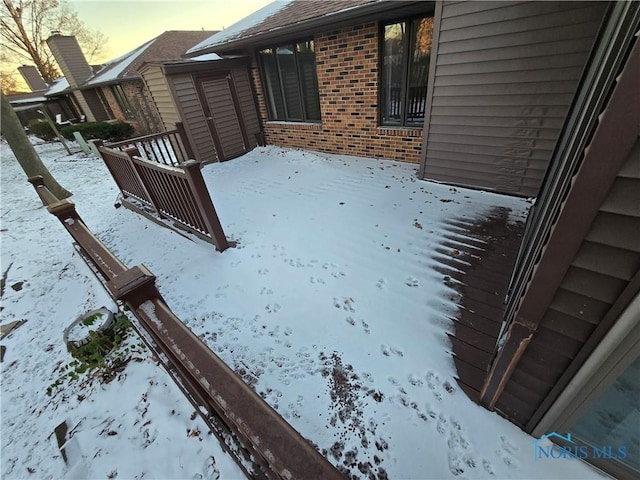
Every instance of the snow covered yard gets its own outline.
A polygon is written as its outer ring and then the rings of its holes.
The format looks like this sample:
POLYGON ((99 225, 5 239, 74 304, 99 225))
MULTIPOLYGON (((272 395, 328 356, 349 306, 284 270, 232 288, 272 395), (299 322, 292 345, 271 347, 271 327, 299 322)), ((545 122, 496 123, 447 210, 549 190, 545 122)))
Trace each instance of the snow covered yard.
MULTIPOLYGON (((527 203, 518 199, 415 180, 415 165, 266 147, 229 162, 206 166, 203 172, 225 232, 238 245, 222 253, 201 241, 192 242, 123 208, 112 208, 118 192, 101 161, 83 155, 65 156, 59 144, 38 144, 41 156, 59 182, 73 192, 77 210, 92 231, 129 267, 143 263, 158 277, 157 286, 175 313, 333 463, 359 478, 598 478, 597 472, 578 460, 534 461, 532 438, 501 417, 472 403, 457 386, 446 332, 452 329, 447 317, 458 309, 442 276, 432 268, 437 264, 434 250, 445 234, 443 220, 453 217, 480 219, 494 206, 510 208, 511 221, 523 220, 527 203)), ((8 347, 2 367, 2 474, 4 478, 212 478, 238 478, 241 474, 221 449, 166 374, 144 353, 110 384, 93 383, 83 390, 74 381, 50 398, 45 391, 60 375, 54 368, 69 357, 62 342, 62 330, 82 312, 113 303, 71 246, 71 237, 41 205, 5 143, 2 147, 2 273, 8 269, 1 323, 22 319, 29 320, 1 342, 8 347), (84 460, 75 469, 67 470, 57 448, 53 428, 67 418, 84 460), (20 291, 11 286, 24 281, 20 291)))

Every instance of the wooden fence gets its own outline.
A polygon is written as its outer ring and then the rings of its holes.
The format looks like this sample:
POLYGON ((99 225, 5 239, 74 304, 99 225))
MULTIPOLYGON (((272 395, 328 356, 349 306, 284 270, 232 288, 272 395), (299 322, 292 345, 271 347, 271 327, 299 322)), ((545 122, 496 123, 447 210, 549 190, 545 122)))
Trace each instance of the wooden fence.
POLYGON ((108 169, 122 193, 124 206, 143 214, 141 209, 130 200, 135 199, 153 212, 157 217, 174 221, 178 226, 215 245, 218 251, 224 251, 229 245, 223 230, 201 173, 201 163, 194 160, 188 160, 178 165, 172 166, 142 158, 138 149, 134 147, 120 149, 112 148, 113 145, 105 146, 99 141, 94 141, 108 169))
POLYGON ((191 159, 195 159, 194 154, 183 127, 182 123, 177 122, 175 130, 129 139, 123 141, 104 144, 108 147, 117 150, 124 151, 130 148, 137 148, 139 157, 161 164, 176 166, 184 163, 191 159))
POLYGON ((46 187, 41 175, 29 179, 43 203, 73 238, 79 253, 102 282, 113 299, 126 305, 138 320, 133 324, 154 353, 220 442, 248 478, 259 480, 321 479, 342 480, 346 478, 252 389, 176 316, 162 297, 156 285, 155 276, 143 265, 128 268, 91 232, 75 209, 74 203, 68 200, 58 200, 46 187))

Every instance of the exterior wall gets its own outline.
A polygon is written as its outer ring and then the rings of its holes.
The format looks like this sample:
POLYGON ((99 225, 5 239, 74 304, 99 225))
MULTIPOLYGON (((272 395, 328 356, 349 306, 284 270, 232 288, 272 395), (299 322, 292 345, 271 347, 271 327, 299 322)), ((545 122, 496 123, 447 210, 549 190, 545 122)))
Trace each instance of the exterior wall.
POLYGON ((514 288, 513 299, 517 306, 502 337, 501 347, 485 380, 481 401, 490 407, 494 407, 530 433, 564 390, 570 388, 575 375, 640 291, 640 206, 638 194, 640 190, 640 90, 636 87, 640 67, 640 46, 635 35, 637 23, 626 23, 630 4, 620 3, 612 14, 602 38, 574 112, 576 121, 568 123, 567 130, 575 139, 565 143, 566 158, 558 158, 543 193, 554 196, 546 203, 543 195, 538 207, 558 212, 549 218, 548 228, 540 228, 540 251, 532 250, 535 261, 530 274, 523 278, 525 290, 514 288), (624 22, 628 28, 613 28, 624 22))
POLYGON ((181 74, 177 75, 171 75, 168 80, 172 89, 174 98, 185 128, 187 134, 197 160, 210 162, 211 161, 217 161, 218 157, 211 133, 209 129, 202 105, 198 96, 195 84, 190 74, 181 74))
POLYGON ((254 148, 258 145, 258 136, 261 132, 261 127, 257 112, 250 80, 246 67, 236 67, 231 70, 231 72, 237 95, 242 117, 241 122, 243 123, 247 133, 248 141, 247 149, 250 150, 254 148))
POLYGON ((75 36, 66 36, 57 34, 47 38, 47 43, 53 55, 64 74, 70 86, 74 87, 82 84, 94 74, 84 56, 75 36))
POLYGON ((82 91, 74 91, 71 93, 82 111, 85 114, 88 121, 95 121, 97 120, 84 95, 82 91))
POLYGON ((536 196, 542 181, 607 7, 606 2, 500 2, 474 1, 466 2, 446 1, 437 5, 443 9, 435 14, 442 19, 434 39, 425 131, 425 160, 420 172, 422 178, 528 196, 536 196))
POLYGON ((547 396, 600 324, 632 282, 637 284, 640 273, 640 244, 637 239, 640 228, 640 205, 637 198, 640 187, 640 138, 638 138, 625 163, 616 178, 610 191, 600 208, 549 307, 546 311, 537 330, 495 407, 524 426, 547 396))
POLYGON ((139 136, 154 133, 162 130, 162 123, 158 112, 153 102, 148 99, 146 90, 142 80, 127 81, 120 84, 125 95, 129 101, 131 107, 135 118, 127 118, 109 87, 100 87, 117 121, 129 123, 134 127, 135 135, 139 136))
POLYGON ((422 128, 406 128, 380 127, 378 120, 379 27, 377 22, 370 22, 320 34, 314 38, 322 124, 269 121, 256 58, 252 62, 252 77, 255 87, 258 108, 266 143, 293 148, 302 148, 325 152, 405 161, 419 163, 422 140, 422 128))
POLYGON ((176 122, 180 121, 179 112, 174 102, 172 94, 166 79, 159 64, 148 67, 142 74, 144 80, 151 97, 157 109, 165 130, 172 130, 176 128, 176 122))

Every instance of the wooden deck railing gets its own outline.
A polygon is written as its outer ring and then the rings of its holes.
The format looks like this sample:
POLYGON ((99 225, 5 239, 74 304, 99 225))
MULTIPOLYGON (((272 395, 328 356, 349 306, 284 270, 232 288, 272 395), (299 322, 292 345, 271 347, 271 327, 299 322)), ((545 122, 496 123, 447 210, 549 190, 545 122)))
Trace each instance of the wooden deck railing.
POLYGON ((194 159, 194 154, 185 132, 182 124, 178 122, 175 130, 129 139, 123 141, 105 144, 106 147, 123 151, 130 148, 137 148, 140 157, 160 164, 176 166, 185 163, 190 159, 194 159))
POLYGON ((171 219, 184 229, 209 242, 214 244, 219 251, 223 251, 229 246, 200 170, 202 165, 193 159, 176 166, 172 166, 159 163, 140 157, 137 148, 126 148, 121 150, 103 146, 98 141, 96 144, 104 162, 123 195, 123 205, 137 211, 141 210, 127 200, 134 198, 149 208, 161 219, 171 219))
POLYGON ((146 342, 211 430, 248 478, 263 480, 318 479, 341 480, 346 478, 229 367, 198 337, 190 331, 169 307, 156 286, 156 278, 143 264, 129 269, 91 232, 75 209, 74 203, 68 200, 59 201, 45 186, 40 175, 29 179, 48 211, 56 217, 72 237, 82 257, 101 280, 114 300, 125 304, 138 320, 133 324, 146 342))

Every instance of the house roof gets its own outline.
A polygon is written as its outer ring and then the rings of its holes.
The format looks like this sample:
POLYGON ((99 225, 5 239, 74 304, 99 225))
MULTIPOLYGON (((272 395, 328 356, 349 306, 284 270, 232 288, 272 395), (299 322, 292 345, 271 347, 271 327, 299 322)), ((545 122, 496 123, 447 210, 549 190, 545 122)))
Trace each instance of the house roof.
POLYGON ((276 0, 226 29, 215 34, 189 49, 185 55, 190 56, 245 47, 269 41, 285 34, 313 34, 315 30, 331 26, 339 26, 343 23, 363 19, 365 15, 370 15, 382 12, 400 12, 403 7, 418 6, 423 9, 434 2, 388 0, 276 0))
POLYGON ((212 35, 215 31, 167 31, 124 55, 109 62, 92 77, 79 88, 95 87, 101 85, 113 83, 123 80, 139 78, 138 69, 143 63, 151 61, 164 61, 180 59, 188 48, 212 35))

